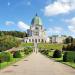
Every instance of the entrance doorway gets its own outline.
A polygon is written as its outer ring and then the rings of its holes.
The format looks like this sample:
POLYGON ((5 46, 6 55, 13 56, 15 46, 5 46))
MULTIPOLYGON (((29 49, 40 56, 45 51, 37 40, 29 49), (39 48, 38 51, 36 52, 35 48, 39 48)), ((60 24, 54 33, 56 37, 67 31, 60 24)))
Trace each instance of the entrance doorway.
POLYGON ((35 43, 37 43, 37 39, 35 39, 35 43))

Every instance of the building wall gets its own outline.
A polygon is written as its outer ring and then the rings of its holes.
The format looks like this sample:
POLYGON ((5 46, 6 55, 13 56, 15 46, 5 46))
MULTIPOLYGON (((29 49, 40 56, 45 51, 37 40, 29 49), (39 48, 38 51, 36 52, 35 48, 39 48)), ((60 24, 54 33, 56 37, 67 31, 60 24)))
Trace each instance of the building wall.
POLYGON ((51 36, 50 38, 50 42, 53 43, 63 43, 64 41, 67 37, 61 36, 51 36))
POLYGON ((44 44, 46 41, 46 39, 41 37, 26 37, 25 39, 24 37, 24 42, 27 43, 35 43, 33 42, 39 43, 43 42, 44 44))

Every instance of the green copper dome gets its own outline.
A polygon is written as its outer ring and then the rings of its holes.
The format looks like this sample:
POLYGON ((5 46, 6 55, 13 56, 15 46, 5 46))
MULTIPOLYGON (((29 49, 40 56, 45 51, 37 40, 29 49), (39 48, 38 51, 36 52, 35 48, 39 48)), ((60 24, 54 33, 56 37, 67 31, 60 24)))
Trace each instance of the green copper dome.
POLYGON ((34 25, 43 25, 42 22, 41 18, 38 16, 37 17, 37 13, 36 15, 32 20, 31 24, 34 25))

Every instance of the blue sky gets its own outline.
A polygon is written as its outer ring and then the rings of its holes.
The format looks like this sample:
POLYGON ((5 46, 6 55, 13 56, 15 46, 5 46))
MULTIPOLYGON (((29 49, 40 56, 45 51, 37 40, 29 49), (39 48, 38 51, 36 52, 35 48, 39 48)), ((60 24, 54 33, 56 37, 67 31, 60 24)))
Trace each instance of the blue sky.
POLYGON ((11 31, 9 30, 25 31, 28 29, 31 24, 31 21, 34 16, 35 16, 36 12, 38 13, 38 14, 41 18, 43 22, 43 25, 46 30, 47 35, 54 35, 54 34, 58 35, 56 34, 61 35, 70 35, 74 37, 75 37, 75 0, 0 0, 0 30, 7 30, 11 31))

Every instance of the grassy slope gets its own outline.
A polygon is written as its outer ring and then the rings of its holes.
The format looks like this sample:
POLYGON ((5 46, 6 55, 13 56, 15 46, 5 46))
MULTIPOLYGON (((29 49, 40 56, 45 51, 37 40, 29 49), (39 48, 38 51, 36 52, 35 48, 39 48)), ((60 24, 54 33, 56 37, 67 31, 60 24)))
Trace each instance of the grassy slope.
POLYGON ((38 43, 38 48, 51 49, 57 49, 61 50, 63 46, 63 44, 52 44, 40 43, 39 45, 38 43))
POLYGON ((33 43, 21 43, 20 47, 21 46, 22 47, 33 46, 33 43))

